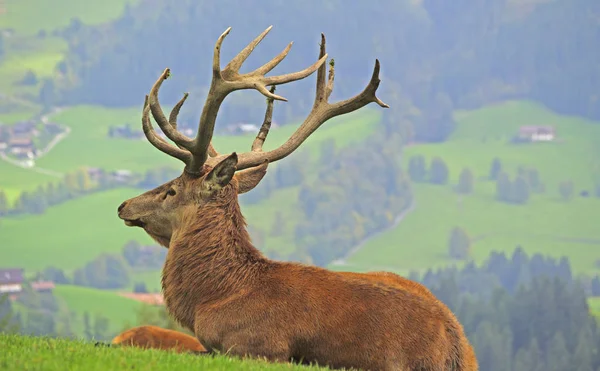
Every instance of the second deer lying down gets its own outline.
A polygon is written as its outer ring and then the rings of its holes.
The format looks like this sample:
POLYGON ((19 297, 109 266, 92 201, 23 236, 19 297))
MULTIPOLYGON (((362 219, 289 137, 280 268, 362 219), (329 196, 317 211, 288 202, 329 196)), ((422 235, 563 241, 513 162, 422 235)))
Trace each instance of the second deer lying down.
POLYGON ((322 36, 319 61, 303 71, 279 76, 265 77, 288 53, 291 45, 265 65, 249 73, 239 74, 239 67, 271 28, 269 28, 247 46, 221 70, 220 63, 221 44, 229 30, 219 37, 215 47, 213 61, 213 80, 201 115, 197 136, 192 139, 177 131, 172 123, 176 117, 166 118, 158 101, 158 90, 170 71, 165 70, 151 90, 144 107, 142 121, 146 137, 158 149, 183 161, 186 166, 181 176, 139 196, 126 201, 118 209, 118 215, 129 226, 141 227, 158 242, 169 249, 163 272, 162 284, 167 309, 176 320, 193 331, 208 352, 215 350, 241 356, 265 357, 273 361, 301 360, 337 368, 345 367, 373 370, 478 370, 462 328, 450 311, 443 304, 412 289, 374 283, 359 276, 346 275, 311 266, 268 260, 252 245, 237 199, 240 183, 238 170, 245 170, 284 158, 292 152, 323 123, 333 117, 354 111, 372 102, 388 107, 374 95, 380 82, 378 60, 369 84, 361 93, 350 99, 335 103, 327 102, 333 88, 334 71, 332 62, 327 80, 325 42, 322 36), (287 142, 272 151, 263 152, 259 145, 247 154, 217 155, 210 144, 219 107, 229 93, 242 89, 255 89, 271 99, 286 100, 265 88, 305 78, 317 70, 316 98, 311 113, 287 142), (155 133, 150 121, 150 112, 168 138, 178 145, 174 147, 155 133))

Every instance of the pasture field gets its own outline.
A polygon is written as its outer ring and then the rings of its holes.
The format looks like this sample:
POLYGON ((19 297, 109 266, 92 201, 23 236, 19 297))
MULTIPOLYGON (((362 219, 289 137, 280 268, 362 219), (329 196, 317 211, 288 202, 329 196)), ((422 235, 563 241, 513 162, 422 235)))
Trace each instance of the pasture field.
POLYGON ((464 227, 472 239, 472 258, 480 263, 493 250, 511 253, 518 244, 530 254, 538 252, 559 258, 564 255, 570 258, 575 273, 592 273, 600 271, 593 263, 600 258, 600 231, 597 221, 600 216, 600 198, 579 198, 578 193, 583 190, 592 191, 600 160, 600 125, 581 119, 557 115, 535 104, 526 102, 508 102, 473 111, 457 113, 458 128, 448 141, 440 144, 413 145, 406 149, 406 164, 411 155, 424 155, 428 164, 434 156, 440 156, 449 166, 450 181, 448 185, 442 186, 414 182, 416 208, 401 224, 371 240, 357 253, 348 260, 348 265, 334 268, 365 270, 386 268, 402 273, 450 264, 447 252, 447 243, 452 227, 464 227), (495 182, 486 180, 493 157, 499 157, 513 180, 519 165, 537 168, 547 191, 542 194, 532 194, 526 205, 511 205, 494 201, 495 182), (507 141, 522 125, 555 125, 558 142, 511 145, 507 141), (454 190, 460 171, 465 167, 472 169, 476 181, 473 195, 459 196, 454 190), (567 203, 559 198, 558 185, 562 180, 572 180, 575 185, 575 197, 567 203))
POLYGON ((94 343, 61 339, 0 334, 0 369, 7 370, 29 370, 62 371, 66 369, 73 371, 96 371, 131 369, 138 370, 149 370, 166 369, 175 371, 202 370, 232 370, 248 371, 261 370, 327 370, 323 368, 285 364, 275 364, 257 360, 242 360, 238 358, 221 356, 207 357, 154 350, 143 350, 132 348, 95 347, 94 343))
POLYGON ((85 287, 66 285, 57 285, 54 291, 54 295, 64 301, 70 311, 75 314, 75 320, 72 324, 73 331, 77 334, 83 334, 84 329, 83 320, 84 313, 88 311, 92 325, 96 314, 100 314, 109 319, 109 333, 116 333, 121 332, 126 324, 133 324, 137 323, 137 311, 146 304, 131 299, 120 296, 115 292, 85 287))

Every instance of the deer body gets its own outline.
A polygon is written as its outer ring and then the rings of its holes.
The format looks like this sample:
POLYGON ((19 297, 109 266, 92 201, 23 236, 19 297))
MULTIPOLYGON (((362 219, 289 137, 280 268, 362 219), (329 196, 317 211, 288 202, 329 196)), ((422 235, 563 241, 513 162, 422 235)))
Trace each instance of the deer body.
POLYGON ((264 76, 289 53, 290 45, 269 62, 249 73, 239 74, 239 67, 269 31, 270 27, 247 46, 221 70, 220 63, 221 44, 229 29, 217 39, 213 57, 213 79, 201 116, 196 139, 189 138, 176 130, 177 115, 188 94, 176 105, 167 120, 158 101, 158 89, 170 73, 167 68, 153 86, 144 104, 142 123, 146 138, 159 150, 185 162, 184 172, 180 177, 122 203, 117 213, 127 226, 141 227, 158 242, 169 249, 163 270, 162 287, 167 309, 176 320, 193 332, 208 352, 216 350, 242 356, 265 357, 270 360, 314 362, 336 368, 342 367, 372 370, 434 371, 477 371, 477 363, 462 328, 450 310, 421 285, 388 273, 366 275, 335 272, 316 267, 269 260, 252 245, 238 202, 238 194, 254 187, 265 174, 267 163, 282 159, 300 146, 316 129, 330 118, 354 111, 372 102, 387 107, 375 94, 380 82, 378 60, 367 88, 352 98, 334 103, 329 102, 334 80, 333 60, 326 80, 325 37, 321 37, 319 61, 304 70, 280 76, 264 76), (256 89, 268 98, 265 121, 249 152, 221 156, 211 144, 218 109, 228 93, 242 89, 256 89), (269 130, 273 101, 286 99, 274 94, 274 86, 305 78, 317 70, 316 96, 312 111, 292 136, 275 150, 263 152, 262 145, 269 130), (168 138, 177 145, 172 145, 155 133, 149 118, 150 112, 168 138))

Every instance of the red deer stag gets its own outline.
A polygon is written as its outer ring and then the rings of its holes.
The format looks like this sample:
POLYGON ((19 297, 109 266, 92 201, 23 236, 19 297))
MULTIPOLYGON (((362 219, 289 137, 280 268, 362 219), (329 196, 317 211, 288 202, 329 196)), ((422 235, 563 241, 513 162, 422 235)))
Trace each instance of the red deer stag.
MULTIPOLYGON (((123 345, 166 350, 184 351, 196 353, 205 351, 198 340, 186 334, 170 330, 164 330, 155 326, 141 326, 123 332, 113 339, 113 344, 119 344, 123 345)), ((408 291, 433 301, 433 305, 445 306, 423 285, 390 272, 370 272, 366 273, 344 272, 338 272, 342 275, 366 280, 376 284, 384 284, 408 291)), ((239 187, 238 193, 246 192, 254 188, 262 179, 266 172, 266 163, 264 166, 256 167, 245 170, 236 174, 239 187)), ((260 152, 271 127, 274 98, 268 98, 265 116, 263 123, 250 149, 260 152)), ((465 350, 465 364, 470 365, 468 369, 474 370, 477 363, 473 350, 464 334, 461 338, 462 346, 465 350)), ((170 114, 170 122, 172 126, 177 127, 176 116, 188 95, 184 95, 184 99, 177 104, 170 114)), ((209 144, 209 156, 217 156, 218 152, 209 144)), ((275 87, 274 85, 269 92, 274 93, 275 87)), ((449 316, 454 316, 448 309, 449 316)))
POLYGON ((163 271, 162 285, 167 309, 176 320, 193 332, 209 353, 215 350, 241 356, 264 357, 272 361, 302 360, 336 368, 356 368, 370 370, 477 370, 466 361, 469 350, 464 347, 462 328, 446 308, 410 290, 372 282, 363 278, 347 276, 321 268, 266 259, 252 244, 237 199, 239 184, 237 172, 282 159, 298 148, 318 127, 331 118, 357 110, 372 102, 387 107, 375 94, 379 84, 379 60, 366 88, 353 98, 334 103, 327 101, 333 88, 334 68, 332 63, 326 80, 326 57, 323 35, 318 62, 301 71, 278 76, 265 77, 289 52, 291 44, 272 60, 252 72, 240 75, 239 67, 269 31, 271 26, 248 45, 221 70, 220 63, 221 45, 230 28, 218 38, 214 49, 212 83, 200 118, 198 134, 192 139, 177 131, 165 116, 158 101, 158 90, 169 74, 169 69, 165 70, 153 86, 144 105, 142 122, 147 138, 156 148, 184 162, 185 167, 181 176, 154 189, 122 203, 117 213, 127 226, 141 227, 159 243, 169 249, 163 271), (219 107, 229 93, 243 89, 255 89, 271 99, 286 100, 265 88, 302 79, 317 71, 316 96, 312 111, 292 136, 282 146, 270 151, 257 150, 239 154, 210 156, 210 144, 219 107), (150 121, 150 112, 166 136, 178 146, 171 145, 155 133, 150 121))

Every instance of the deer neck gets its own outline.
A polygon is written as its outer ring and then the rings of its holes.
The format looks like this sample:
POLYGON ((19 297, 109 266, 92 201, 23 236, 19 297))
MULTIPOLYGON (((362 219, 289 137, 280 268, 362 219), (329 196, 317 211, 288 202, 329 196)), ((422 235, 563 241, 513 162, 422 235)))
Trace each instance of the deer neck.
POLYGON ((162 286, 166 305, 170 313, 183 325, 193 330, 195 310, 199 305, 208 305, 225 299, 250 287, 268 261, 252 244, 236 196, 232 199, 219 199, 213 204, 203 207, 201 211, 192 213, 183 219, 181 225, 174 233, 170 243, 166 261, 163 270, 162 286))

